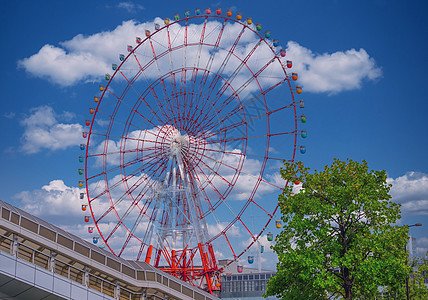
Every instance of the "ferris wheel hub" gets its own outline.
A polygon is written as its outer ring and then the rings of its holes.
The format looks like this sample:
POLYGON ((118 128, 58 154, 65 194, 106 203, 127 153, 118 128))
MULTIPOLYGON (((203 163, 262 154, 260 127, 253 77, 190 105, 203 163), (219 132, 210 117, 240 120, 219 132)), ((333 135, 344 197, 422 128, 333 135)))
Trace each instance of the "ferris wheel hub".
POLYGON ((170 145, 170 155, 174 157, 181 156, 182 156, 187 153, 187 152, 189 148, 189 137, 186 135, 181 135, 181 133, 177 130, 176 134, 173 136, 170 145))
MULTIPOLYGON (((292 66, 291 60, 285 60, 285 49, 280 49, 278 40, 270 40, 270 31, 261 36, 259 23, 252 24, 251 17, 244 23, 239 12, 235 21, 231 19, 232 11, 220 24, 221 10, 214 14, 208 8, 204 17, 198 8, 193 18, 187 10, 183 19, 176 15, 173 22, 165 18, 165 26, 154 23, 155 32, 145 31, 146 39, 136 38, 137 46, 128 46, 129 55, 119 54, 119 63, 112 64, 113 75, 106 74, 107 86, 99 85, 101 94, 93 97, 97 107, 88 109, 93 121, 86 119, 89 132, 83 132, 83 137, 89 140, 79 148, 87 153, 79 158, 79 162, 85 163, 85 169, 78 169, 80 175, 84 174, 89 208, 95 224, 87 229, 90 234, 97 228, 103 241, 115 255, 129 259, 143 260, 173 275, 211 292, 220 289, 220 272, 225 268, 218 266, 214 249, 220 250, 223 256, 238 259, 260 238, 278 210, 277 201, 264 201, 278 195, 286 185, 277 175, 278 164, 287 156, 287 161, 294 161, 297 148, 303 154, 307 147, 297 144, 298 135, 305 139, 306 131, 297 130, 298 118, 301 123, 307 122, 304 114, 297 115, 297 108, 304 108, 304 101, 295 99, 293 93, 301 94, 301 86, 293 87, 290 82, 298 79, 297 73, 287 74, 292 66), (245 241, 248 233, 251 243, 244 249, 237 238, 245 241), (253 222, 254 213, 260 217, 259 221, 253 222)), ((82 179, 78 187, 85 186, 82 179)), ((89 223, 89 214, 84 220, 89 223)))

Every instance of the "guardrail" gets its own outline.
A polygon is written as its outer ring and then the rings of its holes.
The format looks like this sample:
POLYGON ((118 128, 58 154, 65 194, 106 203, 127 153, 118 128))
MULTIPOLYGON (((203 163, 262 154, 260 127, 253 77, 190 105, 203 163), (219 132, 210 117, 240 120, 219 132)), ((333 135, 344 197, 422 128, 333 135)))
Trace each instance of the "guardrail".
POLYGON ((89 272, 88 266, 78 267, 56 258, 56 253, 52 251, 48 254, 18 241, 18 235, 14 233, 12 238, 2 234, 0 234, 0 251, 10 254, 15 257, 31 263, 59 275, 116 299, 125 300, 158 299, 164 300, 165 298, 158 295, 144 292, 138 293, 132 291, 125 288, 121 287, 119 282, 113 282, 89 272))
POLYGON ((143 262, 129 261, 115 256, 109 252, 66 232, 61 229, 10 205, 0 200, 0 251, 27 262, 86 287, 118 300, 157 300, 161 299, 176 300, 209 300, 220 299, 212 295, 155 268, 143 262))

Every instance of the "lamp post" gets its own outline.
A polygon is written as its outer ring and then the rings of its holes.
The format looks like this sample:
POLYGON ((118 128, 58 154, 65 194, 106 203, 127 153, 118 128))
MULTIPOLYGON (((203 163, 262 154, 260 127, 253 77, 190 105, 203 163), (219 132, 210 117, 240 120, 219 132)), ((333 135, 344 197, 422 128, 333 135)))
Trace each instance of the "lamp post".
MULTIPOLYGON (((410 300, 409 283, 409 276, 406 276, 406 296, 407 300, 410 300)), ((408 228, 412 227, 415 227, 422 226, 422 223, 416 223, 412 225, 404 225, 407 226, 408 228)), ((406 259, 406 265, 408 264, 407 257, 407 244, 405 245, 406 259)), ((410 234, 409 237, 410 239, 410 234)))

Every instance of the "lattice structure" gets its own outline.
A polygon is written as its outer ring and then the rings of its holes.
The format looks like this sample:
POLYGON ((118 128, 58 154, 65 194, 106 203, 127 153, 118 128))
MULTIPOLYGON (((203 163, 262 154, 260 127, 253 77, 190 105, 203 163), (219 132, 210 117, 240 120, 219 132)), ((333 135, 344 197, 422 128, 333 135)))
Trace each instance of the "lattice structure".
POLYGON ((306 138, 306 131, 297 130, 298 119, 306 123, 306 117, 297 113, 304 105, 303 99, 295 100, 294 93, 301 94, 301 86, 293 87, 292 81, 297 79, 297 73, 288 74, 293 62, 286 59, 286 52, 267 30, 261 35, 261 25, 248 18, 243 23, 242 14, 237 14, 234 19, 229 9, 223 16, 220 8, 212 12, 208 8, 203 12, 197 9, 193 16, 187 11, 182 19, 177 13, 173 19, 158 19, 144 30, 144 38, 137 37, 135 45, 127 45, 128 55, 120 54, 118 62, 112 65, 113 75, 106 74, 107 85, 100 85, 100 93, 94 97, 96 107, 90 108, 91 120, 87 119, 88 131, 83 134, 88 142, 80 147, 86 152, 84 173, 86 194, 93 222, 105 244, 117 256, 146 261, 175 276, 211 292, 219 289, 221 268, 217 265, 216 255, 237 259, 261 238, 277 211, 277 196, 287 183, 280 179, 278 170, 283 160, 294 161, 296 149, 303 153, 307 150, 304 145, 297 145, 298 137, 306 138))

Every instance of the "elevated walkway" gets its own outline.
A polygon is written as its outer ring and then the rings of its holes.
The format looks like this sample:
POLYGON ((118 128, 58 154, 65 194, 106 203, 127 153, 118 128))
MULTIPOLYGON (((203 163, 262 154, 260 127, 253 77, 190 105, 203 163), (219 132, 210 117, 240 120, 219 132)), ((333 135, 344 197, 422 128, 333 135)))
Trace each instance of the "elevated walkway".
POLYGON ((144 262, 129 261, 118 257, 84 240, 0 200, 0 299, 61 299, 92 300, 105 299, 128 300, 153 300, 157 299, 170 300, 213 300, 218 298, 155 268, 144 262))

